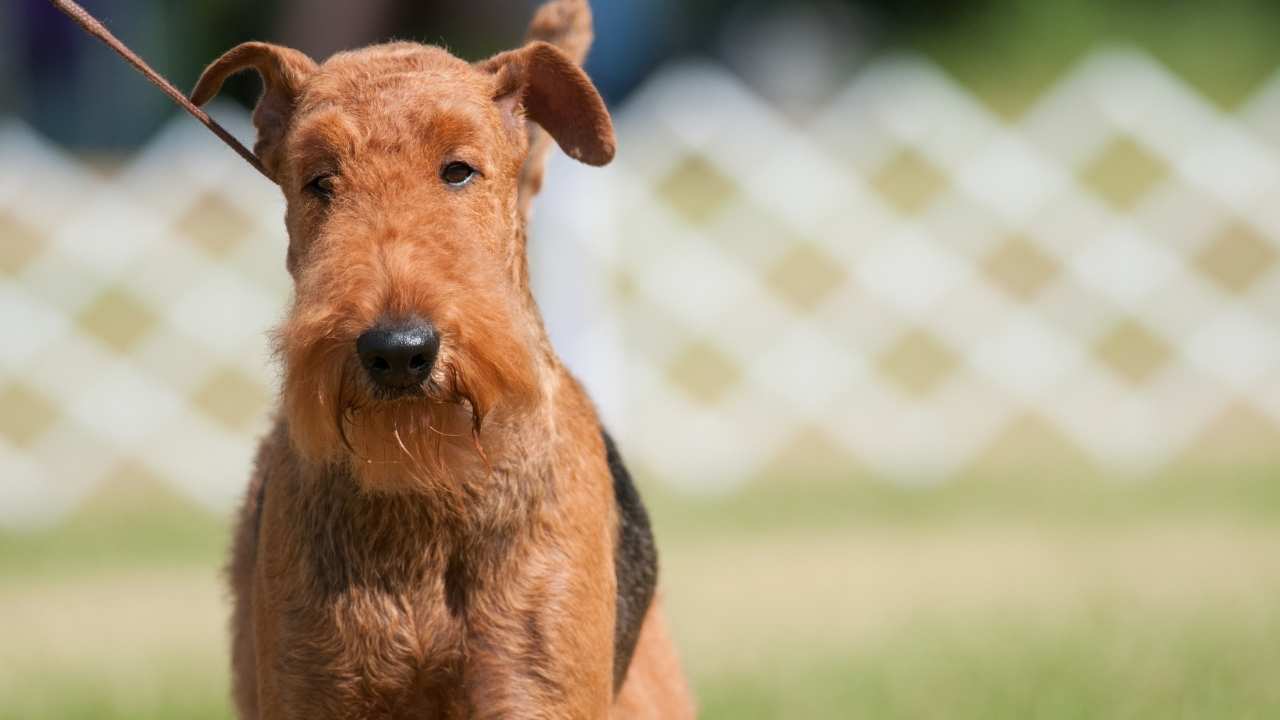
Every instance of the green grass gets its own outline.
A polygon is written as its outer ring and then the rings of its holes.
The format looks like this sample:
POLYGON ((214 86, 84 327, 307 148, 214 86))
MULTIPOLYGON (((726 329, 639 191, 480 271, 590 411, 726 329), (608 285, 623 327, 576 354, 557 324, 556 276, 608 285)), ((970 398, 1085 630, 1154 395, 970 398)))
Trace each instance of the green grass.
MULTIPOLYGON (((801 528, 808 531, 859 526, 964 523, 1022 518, 1033 522, 1074 525, 1128 523, 1137 518, 1224 517, 1240 523, 1280 523, 1280 463, 1253 463, 1230 466, 1178 467, 1146 480, 1029 470, 966 476, 934 487, 861 475, 806 479, 761 478, 744 491, 704 494, 679 493, 653 481, 646 483, 645 496, 662 537, 681 540, 801 528)), ((86 509, 55 527, 22 532, 0 531, 0 578, 45 578, 124 569, 220 565, 229 537, 226 520, 193 505, 161 484, 116 485, 86 503, 86 509)))
POLYGON ((1164 0, 994 0, 973 4, 955 20, 928 26, 905 39, 906 44, 929 55, 1006 117, 1019 116, 1066 71, 1092 51, 1101 47, 1135 47, 1152 55, 1221 108, 1233 108, 1249 98, 1280 64, 1280 46, 1274 40, 1280 27, 1280 5, 1266 0, 1223 0, 1219 2, 1171 2, 1164 0))
MULTIPOLYGON (((1175 619, 1142 618, 1118 609, 1049 619, 1012 618, 1002 615, 922 619, 860 647, 807 653, 788 650, 763 669, 707 674, 697 678, 703 717, 741 720, 846 717, 983 719, 998 718, 1270 718, 1280 713, 1280 685, 1274 682, 1274 670, 1280 662, 1280 625, 1276 618, 1243 620, 1213 615, 1175 619)), ((105 679, 98 673, 18 673, 15 685, 21 689, 0 707, 0 718, 24 719, 147 720, 230 717, 222 672, 193 667, 188 659, 175 657, 125 676, 105 679)))
POLYGON ((126 673, 111 674, 102 672, 102 668, 85 668, 69 671, 63 668, 24 669, 11 673, 7 689, 1 684, 0 718, 18 720, 45 718, 67 720, 220 720, 231 717, 230 701, 226 691, 225 674, 220 668, 207 662, 196 666, 188 656, 174 656, 132 668, 126 673))
POLYGON ((1065 525, 1125 524, 1140 519, 1216 516, 1247 524, 1280 522, 1280 463, 1253 462, 1227 465, 1177 466, 1147 478, 1130 478, 1077 470, 1010 469, 1000 473, 971 474, 936 485, 865 476, 836 476, 798 481, 775 477, 759 479, 745 492, 698 494, 676 493, 652 483, 645 497, 664 536, 682 538, 798 528, 814 531, 840 527, 1016 521, 1065 525))
POLYGON ((143 567, 176 567, 205 566, 220 563, 228 540, 226 520, 193 505, 159 483, 114 485, 88 501, 83 510, 55 527, 19 532, 0 531, 0 578, 40 578, 51 579, 143 567))
MULTIPOLYGON (((972 477, 937 487, 908 488, 871 478, 763 481, 731 496, 687 496, 650 485, 647 492, 662 542, 665 601, 706 718, 1248 718, 1280 714, 1280 555, 1280 497, 1274 465, 1180 470, 1141 482, 1099 478, 972 477)), ((32 534, 0 533, 0 718, 229 718, 225 648, 225 600, 219 573, 228 534, 224 522, 155 487, 111 488, 62 526, 32 534)))
POLYGON ((1001 615, 923 620, 871 644, 842 653, 798 656, 765 672, 731 673, 702 680, 705 717, 746 719, 871 717, 876 718, 1264 718, 1280 714, 1280 691, 1272 672, 1280 660, 1280 626, 1274 621, 1242 621, 1216 616, 1153 620, 1137 617, 1123 609, 1048 619, 1030 619, 1001 615))
MULTIPOLYGON (((1134 608, 1117 607, 1028 617, 992 612, 918 618, 854 648, 784 648, 759 666, 696 675, 703 718, 763 719, 875 717, 880 718, 1266 718, 1280 714, 1280 686, 1273 681, 1280 658, 1280 617, 1236 616, 1212 609, 1182 616, 1152 618, 1134 608)), ((7 675, 10 680, 0 718, 127 720, 230 717, 223 672, 206 661, 179 656, 105 673, 91 669, 22 669, 7 675)))

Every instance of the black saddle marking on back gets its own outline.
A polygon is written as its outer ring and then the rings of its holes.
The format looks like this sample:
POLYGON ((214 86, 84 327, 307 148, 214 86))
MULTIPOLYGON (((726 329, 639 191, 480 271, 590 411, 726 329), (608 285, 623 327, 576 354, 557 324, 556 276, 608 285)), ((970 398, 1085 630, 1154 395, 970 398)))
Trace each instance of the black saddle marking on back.
POLYGON ((645 616, 655 593, 657 577, 657 553, 649 518, 639 494, 611 436, 602 428, 602 433, 619 516, 619 530, 615 552, 615 566, 617 585, 614 670, 614 684, 615 692, 621 688, 634 652, 645 616))

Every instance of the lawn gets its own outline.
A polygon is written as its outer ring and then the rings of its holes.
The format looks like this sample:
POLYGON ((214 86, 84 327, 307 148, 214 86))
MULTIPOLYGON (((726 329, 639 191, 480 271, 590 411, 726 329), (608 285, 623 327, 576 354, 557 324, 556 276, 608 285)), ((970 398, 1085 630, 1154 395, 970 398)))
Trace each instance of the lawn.
MULTIPOLYGON (((1280 716, 1280 544, 1280 493, 1273 489, 1274 467, 1172 473, 1142 482, 964 479, 936 488, 901 489, 873 480, 763 482, 731 497, 687 497, 648 485, 662 544, 666 600, 706 718, 1235 718, 1280 716)), ((227 604, 218 574, 226 536, 225 523, 156 487, 111 487, 59 528, 0 537, 0 718, 229 718, 224 629, 227 604)))

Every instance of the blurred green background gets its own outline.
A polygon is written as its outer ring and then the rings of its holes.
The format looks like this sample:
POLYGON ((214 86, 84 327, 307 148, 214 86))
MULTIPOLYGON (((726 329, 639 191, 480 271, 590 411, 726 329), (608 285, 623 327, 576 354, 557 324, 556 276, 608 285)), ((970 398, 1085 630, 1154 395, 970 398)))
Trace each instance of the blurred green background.
MULTIPOLYGON (((1273 678, 1280 656, 1280 496, 1275 487, 1276 466, 1175 473, 1140 485, 1060 478, 965 479, 936 490, 897 490, 877 479, 845 479, 833 485, 786 477, 714 501, 674 495, 650 480, 645 488, 661 540, 664 594, 706 718, 1081 718, 1266 718, 1280 712, 1280 691, 1273 678)), ((159 483, 108 487, 57 530, 2 536, 0 604, 2 716, 14 718, 229 718, 225 645, 226 594, 219 574, 228 537, 223 519, 178 500, 159 483)))
MULTIPOLYGON (((636 465, 659 534, 665 599, 705 718, 1265 718, 1280 716, 1280 445, 1274 423, 1226 425, 1208 452, 1182 456, 1151 471, 1130 472, 1087 460, 1035 433, 1007 437, 1000 462, 983 462, 932 483, 865 469, 819 443, 796 451, 810 462, 767 468, 734 489, 709 494, 678 489, 642 460, 636 465)), ((590 68, 615 107, 671 60, 702 57, 730 67, 767 100, 786 102, 800 90, 755 75, 757 60, 793 46, 768 40, 777 18, 807 17, 821 72, 802 83, 813 106, 885 54, 916 53, 932 60, 999 117, 1014 123, 1077 62, 1101 47, 1144 49, 1222 111, 1234 111, 1280 69, 1280 5, 1270 2, 987 0, 969 3, 892 0, 810 4, 704 0, 647 4, 598 2, 599 35, 590 68)), ((144 465, 125 466, 53 524, 0 529, 0 718, 229 718, 226 653, 227 598, 220 572, 228 542, 227 516, 192 501, 144 465)), ((341 37, 304 3, 86 3, 182 86, 188 87, 204 63, 240 39, 285 37, 316 52, 393 35, 435 40, 478 57, 515 42, 529 10, 524 2, 477 3, 465 12, 448 3, 370 3, 382 11, 358 24, 368 36, 341 37)), ((0 10, 0 94, 7 112, 109 173, 173 116, 162 98, 36 0, 21 0, 0 10)), ((0 450, 24 447, 33 415, 25 394, 0 392, 0 450)), ((1133 164, 1120 161, 1093 182, 1102 196, 1128 194, 1133 164)), ((890 201, 908 207, 926 180, 912 173, 884 180, 890 201)), ((19 231, 0 221, 0 270, 18 266, 19 231)), ((253 96, 249 81, 231 89, 242 102, 253 96)), ((251 395, 242 404, 262 412, 267 398, 251 395)), ((1280 393, 1273 382, 1255 392, 1280 393)))

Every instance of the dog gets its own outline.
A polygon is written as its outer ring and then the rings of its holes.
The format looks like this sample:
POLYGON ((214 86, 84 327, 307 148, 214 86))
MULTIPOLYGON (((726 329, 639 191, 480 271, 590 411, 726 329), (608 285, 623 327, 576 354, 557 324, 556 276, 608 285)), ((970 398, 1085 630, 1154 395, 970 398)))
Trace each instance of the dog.
POLYGON ((591 41, 591 15, 585 0, 554 0, 537 11, 525 46, 472 64, 436 47, 399 41, 336 54, 320 65, 297 50, 259 42, 241 43, 208 66, 191 95, 196 105, 208 102, 234 72, 257 71, 264 87, 253 113, 258 158, 285 195, 293 302, 273 341, 284 372, 274 427, 262 442, 234 536, 231 562, 233 697, 244 719, 405 718, 687 718, 694 708, 655 590, 658 565, 648 516, 615 447, 584 390, 554 353, 530 290, 525 245, 529 202, 541 185, 545 157, 553 139, 570 157, 597 167, 611 161, 616 145, 608 110, 580 64, 591 41))

